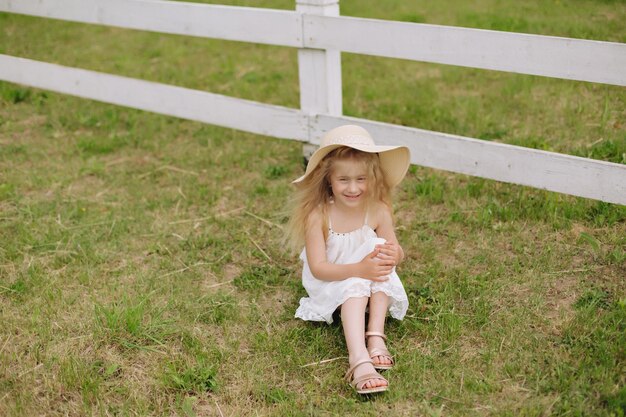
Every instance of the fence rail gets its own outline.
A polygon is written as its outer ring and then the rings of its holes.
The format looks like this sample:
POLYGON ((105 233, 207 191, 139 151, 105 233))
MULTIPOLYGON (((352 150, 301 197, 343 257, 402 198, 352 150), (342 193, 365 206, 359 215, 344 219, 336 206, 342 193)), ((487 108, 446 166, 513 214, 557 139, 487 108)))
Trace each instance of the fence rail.
POLYGON ((411 162, 418 165, 553 191, 615 203, 626 204, 626 166, 619 164, 511 145, 491 142, 455 135, 382 123, 369 120, 338 116, 318 115, 312 122, 314 132, 318 134, 344 123, 356 123, 366 128, 382 144, 400 144, 408 146, 411 151, 411 162))
MULTIPOLYGON (((341 87, 341 80, 335 78, 341 63, 338 59, 323 61, 324 50, 334 50, 440 63, 626 86, 626 44, 583 40, 357 18, 317 15, 301 12, 147 0, 0 0, 0 11, 81 22, 168 33, 296 47, 313 54, 300 56, 300 74, 315 73, 317 88, 324 94, 341 87), (335 66, 331 70, 319 66, 323 64, 335 66)), ((275 137, 314 143, 323 132, 343 123, 356 123, 368 128, 381 144, 402 143, 411 149, 412 163, 430 167, 620 204, 626 204, 626 165, 595 160, 349 117, 337 114, 337 102, 320 111, 318 104, 299 110, 168 85, 4 55, 0 55, 0 80, 46 89, 72 95, 275 137)), ((315 87, 309 80, 305 90, 315 103, 315 87)), ((321 4, 331 4, 334 0, 306 0, 321 4)))
POLYGON ((152 0, 0 0, 0 11, 86 23, 165 33, 313 49, 335 49, 348 52, 526 74, 626 86, 626 44, 619 43, 487 30, 349 17, 315 15, 293 11, 152 0))
POLYGON ((347 17, 304 16, 304 37, 306 47, 323 49, 332 48, 347 52, 477 68, 625 86, 626 82, 626 44, 486 30, 347 17))
POLYGON ((307 117, 298 110, 175 86, 42 62, 0 54, 0 79, 11 82, 54 91, 71 95, 187 119, 284 139, 306 140, 307 128, 307 117))
POLYGON ((238 7, 154 0, 0 0, 0 11, 12 13, 84 23, 173 34, 295 47, 302 47, 301 30, 301 15, 295 12, 284 10, 238 7))

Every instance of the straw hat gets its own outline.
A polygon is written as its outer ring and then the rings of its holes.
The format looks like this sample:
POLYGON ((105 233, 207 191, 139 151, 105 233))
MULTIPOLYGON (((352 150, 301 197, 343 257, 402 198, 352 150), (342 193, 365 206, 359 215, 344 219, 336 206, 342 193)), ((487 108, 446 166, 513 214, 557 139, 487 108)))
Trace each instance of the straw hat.
POLYGON ((324 157, 331 152, 336 149, 343 146, 353 148, 363 152, 379 154, 381 168, 389 185, 393 187, 399 184, 405 175, 410 164, 410 153, 408 148, 404 146, 377 146, 370 135, 364 128, 354 125, 345 125, 333 129, 328 132, 322 137, 320 146, 311 157, 309 161, 304 175, 292 182, 298 183, 305 179, 317 166, 324 157))

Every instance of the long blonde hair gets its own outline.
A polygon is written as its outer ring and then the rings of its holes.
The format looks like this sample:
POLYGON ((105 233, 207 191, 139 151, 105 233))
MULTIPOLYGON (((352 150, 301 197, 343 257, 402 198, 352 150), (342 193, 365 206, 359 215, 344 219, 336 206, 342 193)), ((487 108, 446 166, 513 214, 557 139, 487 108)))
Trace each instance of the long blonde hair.
POLYGON ((380 164, 379 155, 374 153, 368 153, 344 146, 334 150, 324 157, 313 171, 299 183, 296 184, 296 191, 292 201, 292 212, 287 226, 286 243, 293 251, 300 251, 304 245, 307 219, 316 208, 320 207, 323 215, 323 228, 324 238, 328 238, 328 206, 332 198, 330 179, 334 161, 351 159, 365 164, 367 170, 368 198, 368 208, 372 202, 380 201, 391 207, 391 188, 386 180, 380 164))

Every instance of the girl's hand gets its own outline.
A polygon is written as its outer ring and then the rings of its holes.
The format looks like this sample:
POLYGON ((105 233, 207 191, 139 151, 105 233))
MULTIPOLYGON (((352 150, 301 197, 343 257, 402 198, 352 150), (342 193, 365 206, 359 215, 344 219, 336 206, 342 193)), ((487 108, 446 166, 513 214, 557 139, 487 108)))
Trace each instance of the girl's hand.
POLYGON ((379 249, 380 253, 377 257, 380 259, 393 262, 393 267, 399 264, 402 258, 402 250, 399 244, 391 242, 387 242, 384 244, 376 245, 375 249, 379 249))
POLYGON ((358 270, 358 276, 361 278, 368 279, 377 282, 383 282, 388 280, 394 266, 394 261, 387 259, 383 259, 380 257, 381 253, 380 249, 376 248, 361 261, 357 264, 358 270))

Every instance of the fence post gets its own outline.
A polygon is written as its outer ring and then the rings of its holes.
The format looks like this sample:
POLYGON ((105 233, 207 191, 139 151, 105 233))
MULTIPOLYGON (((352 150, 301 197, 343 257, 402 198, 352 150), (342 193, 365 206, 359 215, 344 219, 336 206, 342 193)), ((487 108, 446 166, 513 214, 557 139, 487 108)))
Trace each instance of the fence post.
MULTIPOLYGON (((303 48, 298 51, 300 97, 301 110, 312 115, 317 114, 342 115, 341 55, 339 50, 326 50, 303 48)), ((317 14, 329 16, 339 16, 339 0, 296 0, 296 11, 309 14, 317 14)), ((303 144, 303 156, 307 161, 317 146, 317 138, 311 137, 311 128, 309 123, 308 132, 308 143, 303 144)), ((303 22, 303 37, 306 33, 303 22)))

